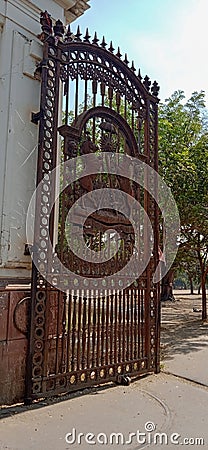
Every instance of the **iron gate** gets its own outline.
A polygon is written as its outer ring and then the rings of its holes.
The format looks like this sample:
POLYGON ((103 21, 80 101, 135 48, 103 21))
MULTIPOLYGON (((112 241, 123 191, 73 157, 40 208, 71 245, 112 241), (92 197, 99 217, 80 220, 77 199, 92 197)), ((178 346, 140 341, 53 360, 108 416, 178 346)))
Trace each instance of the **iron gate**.
POLYGON ((96 32, 92 41, 87 28, 83 39, 78 26, 77 35, 72 34, 69 28, 65 36, 62 23, 58 20, 53 30, 49 14, 44 13, 41 20, 43 32, 40 37, 44 42, 43 60, 37 71, 42 83, 40 113, 32 115, 34 121, 40 120, 37 177, 34 242, 31 250, 33 255, 30 343, 27 372, 27 400, 39 398, 118 379, 120 375, 127 374, 133 376, 159 370, 159 308, 158 285, 153 285, 153 277, 158 261, 158 214, 156 202, 144 187, 121 172, 116 173, 112 168, 117 158, 124 162, 122 170, 136 158, 157 170, 157 95, 159 90, 156 82, 152 84, 147 76, 142 80, 140 73, 136 76, 134 64, 130 67, 126 54, 123 60, 119 47, 115 52, 112 41, 108 49, 104 37, 99 44, 96 32), (141 275, 134 280, 128 271, 121 272, 135 252, 135 240, 132 216, 131 199, 140 203, 140 236, 144 243, 141 251, 145 259, 145 238, 147 243, 147 214, 154 231, 154 243, 149 262, 141 275), (85 245, 80 252, 78 235, 81 225, 85 245), (106 188, 110 189, 108 200, 114 206, 106 205, 102 195, 106 188), (127 217, 122 211, 123 193, 126 197, 127 217), (69 221, 68 214, 76 203, 78 210, 69 221), (104 261, 96 260, 96 253, 103 252, 104 261), (96 203, 93 194, 99 192, 100 204, 96 203), (84 254, 85 250, 93 255, 90 261, 84 254), (113 244, 114 254, 106 255, 113 244), (118 240, 114 240, 116 231, 120 235, 118 240), (62 123, 58 120, 62 109, 62 123), (50 175, 58 167, 54 177, 50 175))

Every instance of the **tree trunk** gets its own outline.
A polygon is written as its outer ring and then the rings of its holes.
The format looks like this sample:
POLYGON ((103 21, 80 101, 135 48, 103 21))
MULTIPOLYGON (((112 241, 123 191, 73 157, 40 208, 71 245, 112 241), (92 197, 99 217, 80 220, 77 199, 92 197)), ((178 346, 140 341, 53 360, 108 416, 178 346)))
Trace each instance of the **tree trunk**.
POLYGON ((199 284, 198 287, 198 295, 200 295, 201 289, 201 284, 199 284))
POLYGON ((166 301, 170 300, 171 301, 175 301, 175 299, 173 293, 173 287, 174 271, 170 269, 167 273, 162 280, 161 293, 161 301, 166 301))
POLYGON ((208 272, 208 267, 206 267, 206 264, 204 260, 203 262, 203 257, 200 252, 200 233, 198 233, 198 249, 197 253, 201 271, 201 282, 202 300, 202 320, 207 320, 207 313, 206 294, 206 280, 208 272))
POLYGON ((202 320, 207 320, 207 311, 206 294, 206 272, 203 272, 202 275, 201 280, 202 296, 202 320))
POLYGON ((189 275, 190 287, 190 294, 194 295, 192 294, 194 294, 193 281, 191 277, 189 275))

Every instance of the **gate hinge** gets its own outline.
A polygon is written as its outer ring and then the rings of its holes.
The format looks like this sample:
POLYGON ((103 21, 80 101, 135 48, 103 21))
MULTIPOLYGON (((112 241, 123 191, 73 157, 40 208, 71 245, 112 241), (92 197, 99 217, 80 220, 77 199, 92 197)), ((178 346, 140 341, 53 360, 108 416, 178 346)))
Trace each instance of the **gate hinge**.
POLYGON ((41 59, 41 62, 37 64, 36 69, 34 73, 34 77, 40 81, 41 81, 42 69, 44 68, 48 69, 48 61, 47 59, 43 59, 42 61, 41 59))
POLYGON ((29 256, 33 253, 35 252, 36 247, 34 245, 27 243, 26 242, 24 250, 24 254, 25 256, 29 256))
POLYGON ((34 112, 31 113, 31 122, 35 124, 38 124, 39 120, 41 119, 42 115, 41 111, 37 112, 36 113, 34 112))

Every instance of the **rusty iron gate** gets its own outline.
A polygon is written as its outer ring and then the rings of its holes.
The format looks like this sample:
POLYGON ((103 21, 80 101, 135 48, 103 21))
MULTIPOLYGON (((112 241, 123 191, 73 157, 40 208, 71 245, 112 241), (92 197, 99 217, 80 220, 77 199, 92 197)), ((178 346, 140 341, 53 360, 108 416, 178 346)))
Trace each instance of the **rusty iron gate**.
POLYGON ((153 283, 153 275, 158 263, 158 212, 156 202, 143 186, 130 178, 128 170, 134 160, 142 161, 157 171, 157 124, 158 86, 156 82, 152 84, 147 76, 143 79, 128 62, 127 55, 122 56, 119 49, 115 50, 111 42, 108 48, 104 38, 99 41, 96 33, 91 40, 88 29, 82 37, 79 27, 75 35, 68 29, 65 35, 62 23, 58 20, 53 29, 49 14, 43 13, 42 18, 43 59, 36 71, 41 80, 41 96, 40 113, 33 113, 32 121, 39 122, 39 144, 35 211, 34 240, 31 250, 33 259, 30 339, 27 372, 27 401, 83 388, 90 385, 119 380, 124 376, 136 376, 146 373, 159 371, 159 286, 153 283), (130 199, 142 205, 139 225, 144 244, 141 253, 145 259, 145 243, 148 239, 146 213, 152 226, 154 242, 149 261, 141 274, 134 279, 133 273, 122 272, 135 250, 135 231, 131 220, 133 208, 130 199), (105 258, 101 262, 94 255, 90 261, 84 257, 85 250, 95 255, 104 250, 105 258), (103 200, 102 194, 106 188, 112 189, 107 206, 103 200), (122 171, 117 173, 112 169, 117 158, 121 160, 122 171), (80 253, 78 235, 81 227, 85 244, 80 253), (127 218, 123 211, 122 198, 122 192, 126 198, 127 218), (79 211, 68 218, 68 214, 76 203, 79 211), (88 195, 99 193, 100 203, 94 204, 95 198, 88 195), (111 244, 115 252, 106 256, 111 244), (119 239, 115 240, 115 232, 119 234, 119 239), (62 111, 62 122, 58 121, 62 111), (55 168, 55 176, 51 176, 55 168))

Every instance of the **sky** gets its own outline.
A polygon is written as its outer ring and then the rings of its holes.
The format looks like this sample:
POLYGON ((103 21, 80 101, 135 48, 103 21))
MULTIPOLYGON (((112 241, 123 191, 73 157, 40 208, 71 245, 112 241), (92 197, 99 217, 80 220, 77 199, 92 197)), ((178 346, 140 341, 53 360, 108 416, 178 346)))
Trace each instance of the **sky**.
POLYGON ((159 96, 162 101, 169 97, 173 92, 180 89, 185 92, 186 98, 190 97, 193 91, 205 90, 208 105, 208 0, 88 0, 91 7, 87 12, 72 24, 72 30, 76 31, 76 26, 79 24, 83 33, 87 26, 92 36, 96 30, 100 39, 104 35, 108 43, 112 40, 115 48, 119 46, 123 55, 127 53, 129 61, 134 60, 136 68, 140 68, 142 76, 148 75, 152 81, 156 79, 161 88, 159 96))

